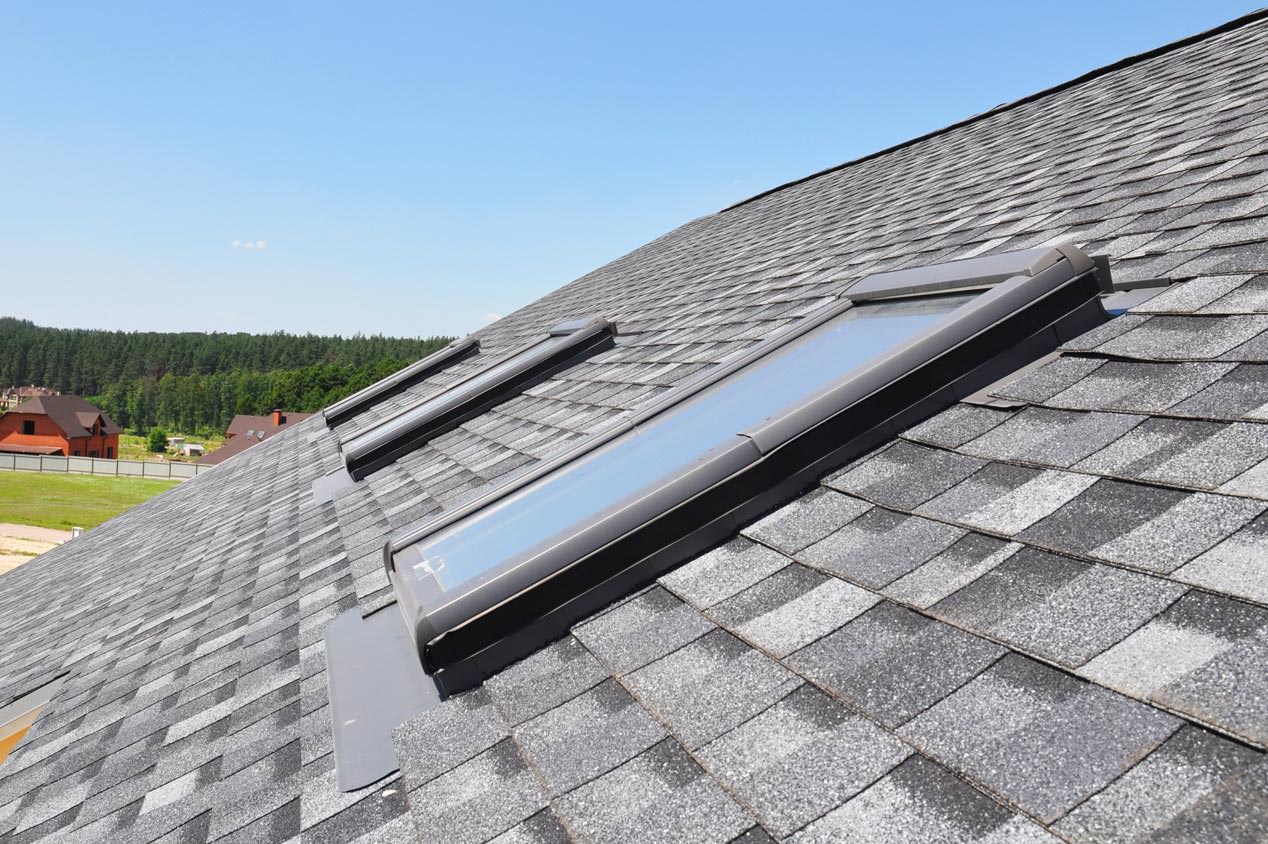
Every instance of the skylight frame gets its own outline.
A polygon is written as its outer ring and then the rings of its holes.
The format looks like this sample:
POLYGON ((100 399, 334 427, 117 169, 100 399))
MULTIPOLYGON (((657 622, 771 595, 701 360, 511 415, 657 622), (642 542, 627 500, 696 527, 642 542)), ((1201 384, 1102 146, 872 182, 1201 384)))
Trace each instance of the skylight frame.
POLYGON ((1058 343, 1108 319, 1096 298, 1105 282, 1088 257, 1073 247, 1059 246, 871 276, 845 291, 847 297, 732 362, 670 393, 627 422, 460 509, 388 540, 383 558, 425 668, 448 691, 462 690, 565 631, 570 623, 658 575, 664 569, 734 533, 739 524, 812 483, 827 468, 865 450, 1058 343), (547 560, 542 553, 502 561, 478 588, 448 590, 441 625, 440 612, 420 612, 427 597, 405 582, 395 563, 416 563, 419 542, 602 448, 756 361, 836 318, 858 302, 942 294, 984 287, 991 289, 860 369, 841 376, 785 414, 739 434, 758 451, 755 459, 729 451, 709 464, 725 476, 698 490, 696 470, 674 477, 618 514, 606 513, 575 528, 551 550, 547 560), (638 562, 588 578, 574 577, 578 568, 596 560, 622 557, 638 562), (803 455, 813 430, 821 435, 835 424, 843 445, 803 455), (894 408, 876 398, 900 385, 915 398, 894 408), (665 535, 677 537, 660 549, 631 539, 635 535, 665 535), (843 427, 840 420, 862 408, 878 419, 858 430, 867 414, 843 427), (939 388, 921 396, 916 382, 934 372, 939 388), (738 500, 734 506, 686 506, 709 498, 738 500), (625 519, 627 530, 613 531, 613 520, 625 519), (745 498, 744 482, 761 491, 745 498), (513 635, 530 626, 540 635, 513 635), (1005 339, 1002 356, 991 345, 1005 339), (557 602, 561 590, 572 598, 557 602), (1035 313, 1049 315, 1039 325, 1035 313), (684 519, 684 508, 697 514, 684 519))
POLYGON ((345 467, 352 480, 360 480, 422 445, 581 360, 613 347, 617 331, 614 323, 600 316, 561 323, 549 330, 546 336, 528 343, 473 373, 434 396, 412 407, 404 409, 341 443, 345 467), (496 379, 477 388, 473 384, 495 373, 496 379))

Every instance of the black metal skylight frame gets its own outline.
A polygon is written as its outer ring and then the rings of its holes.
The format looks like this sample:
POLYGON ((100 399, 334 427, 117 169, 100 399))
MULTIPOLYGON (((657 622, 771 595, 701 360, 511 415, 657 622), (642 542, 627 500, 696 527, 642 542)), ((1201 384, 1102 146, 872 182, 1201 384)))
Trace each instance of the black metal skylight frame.
POLYGON ((483 413, 493 406, 590 356, 613 347, 617 327, 606 319, 595 317, 561 323, 550 330, 545 338, 531 343, 449 387, 434 397, 394 415, 341 443, 345 466, 353 480, 359 480, 432 439, 483 413))
POLYGON ((384 548, 385 565, 425 669, 447 694, 465 689, 566 632, 573 622, 658 576, 662 572, 734 533, 740 524, 803 490, 829 469, 892 437, 895 433, 1108 318, 1098 300, 1106 281, 1087 256, 1073 246, 1058 246, 870 276, 846 290, 846 298, 735 361, 671 392, 624 424, 547 463, 509 485, 391 539, 384 548), (605 447, 776 350, 839 317, 857 303, 984 288, 988 290, 929 329, 760 426, 735 433, 756 447, 715 458, 731 462, 719 472, 689 471, 554 540, 498 564, 469 589, 444 589, 421 565, 420 543, 605 447))
POLYGON ((323 415, 328 427, 333 428, 365 410, 370 406, 400 393, 409 387, 479 351, 480 343, 478 339, 468 336, 454 341, 438 351, 339 401, 324 410, 323 415))

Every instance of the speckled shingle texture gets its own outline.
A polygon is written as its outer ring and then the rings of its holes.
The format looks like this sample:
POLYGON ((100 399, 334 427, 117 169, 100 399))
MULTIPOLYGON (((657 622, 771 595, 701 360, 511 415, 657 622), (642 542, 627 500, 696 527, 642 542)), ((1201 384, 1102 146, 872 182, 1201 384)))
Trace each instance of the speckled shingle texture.
POLYGON ((329 431, 315 417, 0 578, 0 704, 63 673, 65 685, 0 771, 0 842, 433 841, 935 842, 1265 841, 1268 829, 1268 305, 1268 19, 1261 17, 691 222, 480 331, 482 353, 329 431), (994 390, 1003 407, 960 404, 906 432, 647 588, 579 624, 563 639, 394 731, 401 771, 357 793, 336 790, 322 632, 338 613, 379 608, 394 600, 380 560, 384 538, 523 472, 826 303, 867 273, 1064 240, 1109 257, 1119 281, 1165 277, 1179 283, 994 390), (616 347, 552 377, 318 504, 312 483, 339 468, 339 440, 431 395, 568 318, 597 313, 621 326, 616 347))

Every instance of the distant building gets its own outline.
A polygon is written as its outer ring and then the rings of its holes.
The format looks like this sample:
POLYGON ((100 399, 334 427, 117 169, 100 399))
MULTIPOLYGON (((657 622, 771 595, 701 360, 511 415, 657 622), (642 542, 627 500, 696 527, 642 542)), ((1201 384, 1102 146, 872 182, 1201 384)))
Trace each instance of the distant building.
POLYGON ((0 410, 8 410, 17 406, 28 399, 59 395, 60 392, 33 385, 22 387, 15 386, 5 389, 0 395, 0 410))
POLYGON ((236 415, 226 430, 226 442, 222 447, 199 458, 196 462, 200 464, 218 464, 296 423, 306 420, 311 414, 303 413, 293 413, 280 410, 275 410, 268 416, 244 415, 236 415))
POLYGON ((120 427, 102 411, 78 396, 47 395, 26 399, 0 417, 0 452, 113 458, 117 456, 120 427))
POLYGON ((206 453, 205 448, 202 444, 183 442, 176 446, 177 452, 185 456, 201 457, 206 453))

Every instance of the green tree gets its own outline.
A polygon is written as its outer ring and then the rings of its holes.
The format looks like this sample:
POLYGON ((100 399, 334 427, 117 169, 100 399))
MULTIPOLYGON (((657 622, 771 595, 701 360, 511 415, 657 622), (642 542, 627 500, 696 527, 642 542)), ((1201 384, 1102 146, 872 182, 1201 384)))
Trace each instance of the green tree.
POLYGON ((149 452, 156 453, 161 453, 165 451, 167 442, 167 434, 162 428, 150 428, 147 439, 147 448, 149 452))

